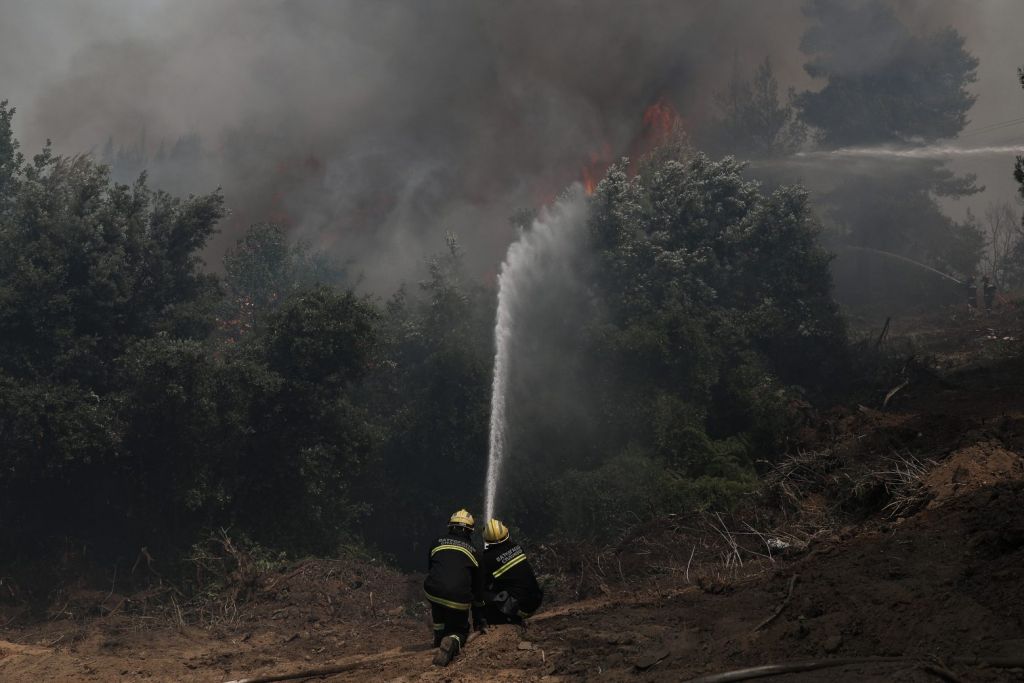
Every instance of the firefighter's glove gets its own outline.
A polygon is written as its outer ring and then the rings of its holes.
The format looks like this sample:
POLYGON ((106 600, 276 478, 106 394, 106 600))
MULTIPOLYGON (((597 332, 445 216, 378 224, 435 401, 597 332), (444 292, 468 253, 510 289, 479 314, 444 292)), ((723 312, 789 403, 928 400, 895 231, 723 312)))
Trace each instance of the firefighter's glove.
POLYGON ((475 630, 481 633, 485 633, 485 631, 487 624, 483 611, 481 607, 474 606, 472 610, 472 616, 475 630))

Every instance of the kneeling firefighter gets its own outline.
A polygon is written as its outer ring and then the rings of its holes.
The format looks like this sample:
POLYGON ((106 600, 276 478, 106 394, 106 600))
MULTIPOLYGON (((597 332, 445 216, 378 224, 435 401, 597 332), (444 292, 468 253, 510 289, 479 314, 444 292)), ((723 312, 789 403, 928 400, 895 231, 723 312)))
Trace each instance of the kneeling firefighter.
POLYGON ((482 615, 483 599, 483 586, 480 554, 472 543, 474 520, 468 510, 462 509, 451 515, 446 534, 438 538, 431 546, 428 561, 428 574, 424 582, 424 589, 431 606, 433 622, 434 646, 439 648, 432 663, 443 666, 449 664, 467 642, 470 628, 469 618, 471 609, 475 628, 482 630, 486 625, 482 615))
POLYGON ((484 614, 488 623, 508 623, 521 624, 523 619, 533 615, 540 606, 543 599, 543 592, 521 546, 512 542, 507 528, 498 520, 493 519, 488 521, 483 533, 485 548, 483 553, 487 604, 484 614))

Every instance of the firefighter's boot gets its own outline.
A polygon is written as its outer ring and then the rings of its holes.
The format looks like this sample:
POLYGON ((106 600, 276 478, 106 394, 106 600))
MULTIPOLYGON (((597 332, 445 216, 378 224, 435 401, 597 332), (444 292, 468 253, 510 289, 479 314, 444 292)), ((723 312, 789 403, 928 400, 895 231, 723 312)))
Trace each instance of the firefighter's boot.
POLYGON ((439 666, 448 666, 458 653, 460 648, 459 641, 453 636, 445 636, 441 641, 438 651, 435 655, 433 660, 433 664, 439 666))

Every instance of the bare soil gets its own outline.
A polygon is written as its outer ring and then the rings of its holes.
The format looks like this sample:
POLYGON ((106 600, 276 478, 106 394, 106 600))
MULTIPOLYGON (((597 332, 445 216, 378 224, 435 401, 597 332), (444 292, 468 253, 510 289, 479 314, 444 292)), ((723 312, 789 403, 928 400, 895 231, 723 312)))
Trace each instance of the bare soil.
POLYGON ((991 318, 948 315, 926 321, 894 322, 891 342, 929 355, 929 372, 908 373, 909 382, 883 406, 884 392, 871 404, 841 406, 809 417, 789 457, 768 478, 764 493, 735 515, 680 514, 637 527, 606 548, 548 544, 531 549, 551 599, 526 628, 497 627, 474 639, 449 668, 432 668, 427 612, 418 592, 421 578, 356 558, 310 560, 256 576, 245 589, 211 597, 206 613, 139 609, 145 598, 83 588, 40 620, 9 605, 0 608, 0 681, 218 681, 346 664, 354 668, 336 675, 304 680, 351 681, 676 681, 737 668, 807 659, 900 656, 902 661, 876 662, 773 677, 777 681, 1024 681, 1024 670, 953 663, 952 658, 1024 658, 1024 363, 1016 312, 991 318))

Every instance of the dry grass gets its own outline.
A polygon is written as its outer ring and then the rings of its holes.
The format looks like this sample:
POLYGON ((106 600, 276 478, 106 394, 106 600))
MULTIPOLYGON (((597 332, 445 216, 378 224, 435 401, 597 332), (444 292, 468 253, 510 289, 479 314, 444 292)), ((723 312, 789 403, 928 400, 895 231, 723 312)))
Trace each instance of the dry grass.
POLYGON ((895 453, 886 460, 892 465, 889 469, 874 473, 875 477, 881 480, 890 499, 883 509, 892 518, 904 516, 921 508, 929 499, 929 494, 923 480, 930 468, 934 466, 934 462, 920 460, 909 453, 895 453))

